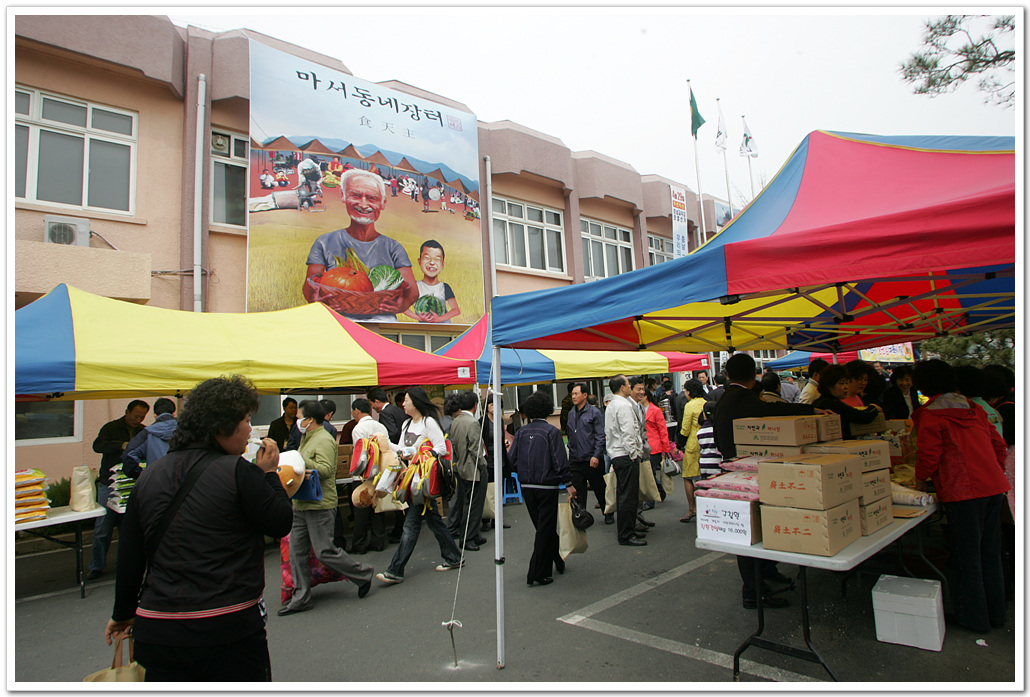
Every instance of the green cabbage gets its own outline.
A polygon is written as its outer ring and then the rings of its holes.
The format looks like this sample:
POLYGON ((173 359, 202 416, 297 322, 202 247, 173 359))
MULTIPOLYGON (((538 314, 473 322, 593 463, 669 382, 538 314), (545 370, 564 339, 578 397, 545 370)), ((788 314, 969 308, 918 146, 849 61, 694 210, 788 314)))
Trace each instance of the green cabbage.
POLYGON ((388 265, 379 265, 374 267, 370 270, 368 275, 374 291, 392 290, 398 288, 403 281, 401 274, 396 268, 388 265))

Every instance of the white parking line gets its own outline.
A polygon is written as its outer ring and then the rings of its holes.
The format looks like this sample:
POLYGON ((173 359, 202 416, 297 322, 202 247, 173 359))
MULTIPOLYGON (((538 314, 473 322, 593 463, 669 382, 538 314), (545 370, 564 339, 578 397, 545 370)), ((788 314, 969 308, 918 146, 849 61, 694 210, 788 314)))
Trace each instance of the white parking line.
MULTIPOLYGON (((607 610, 718 559, 726 555, 720 553, 709 553, 697 559, 557 619, 562 622, 594 631, 617 638, 732 670, 732 656, 696 646, 643 633, 592 619, 592 616, 607 610)), ((780 682, 823 682, 818 679, 769 666, 741 658, 740 671, 757 677, 780 682)))

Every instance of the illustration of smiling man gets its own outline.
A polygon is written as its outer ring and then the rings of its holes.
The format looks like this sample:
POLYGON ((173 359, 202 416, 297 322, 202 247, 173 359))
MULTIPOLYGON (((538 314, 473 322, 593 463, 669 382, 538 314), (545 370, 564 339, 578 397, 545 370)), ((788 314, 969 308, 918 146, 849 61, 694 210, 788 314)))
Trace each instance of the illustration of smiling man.
POLYGON ((405 311, 417 299, 419 294, 409 257, 399 242, 376 231, 376 223, 386 205, 386 186, 380 176, 364 170, 352 169, 343 173, 340 184, 346 208, 351 221, 348 227, 321 235, 313 243, 307 259, 307 271, 302 293, 309 302, 320 301, 349 318, 358 321, 395 321, 397 314, 405 311), (353 268, 350 251, 368 269, 383 264, 397 269, 403 281, 398 290, 373 292, 364 271, 353 268), (328 273, 340 267, 340 272, 328 273))

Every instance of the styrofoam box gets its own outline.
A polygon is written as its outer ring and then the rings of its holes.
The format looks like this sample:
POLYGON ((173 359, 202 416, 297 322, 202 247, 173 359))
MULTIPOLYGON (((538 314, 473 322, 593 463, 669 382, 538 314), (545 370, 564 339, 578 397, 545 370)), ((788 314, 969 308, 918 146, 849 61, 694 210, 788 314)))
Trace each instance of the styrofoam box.
POLYGON ((872 592, 877 641, 906 645, 928 650, 942 651, 945 629, 941 584, 936 580, 881 575, 872 592))

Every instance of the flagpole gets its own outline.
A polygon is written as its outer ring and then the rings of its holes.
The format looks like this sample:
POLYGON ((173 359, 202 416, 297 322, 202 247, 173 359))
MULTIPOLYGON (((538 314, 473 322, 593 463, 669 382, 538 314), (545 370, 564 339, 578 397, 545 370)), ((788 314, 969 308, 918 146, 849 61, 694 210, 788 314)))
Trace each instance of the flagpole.
MULTIPOLYGON (((728 173, 728 164, 725 143, 722 148, 724 163, 724 169, 727 191, 727 202, 730 209, 730 219, 734 215, 731 195, 730 180, 728 173)), ((720 100, 718 97, 715 101, 717 101, 719 116, 719 124, 723 123, 720 100)))
MULTIPOLYGON (((753 201, 755 197, 752 170, 752 166, 751 162, 752 158, 749 154, 746 159, 747 159, 749 172, 749 181, 751 193, 751 200, 753 201)), ((746 116, 742 115, 742 120, 745 129, 745 133, 747 132, 746 125, 745 117, 746 116)))
MULTIPOLYGON (((703 201, 702 192, 699 159, 696 132, 693 136, 694 144, 695 166, 696 170, 698 189, 697 195, 701 221, 702 245, 708 241, 707 234, 707 230, 704 217, 703 201)), ((687 80, 688 88, 688 96, 692 94, 690 84, 690 79, 687 80)))

